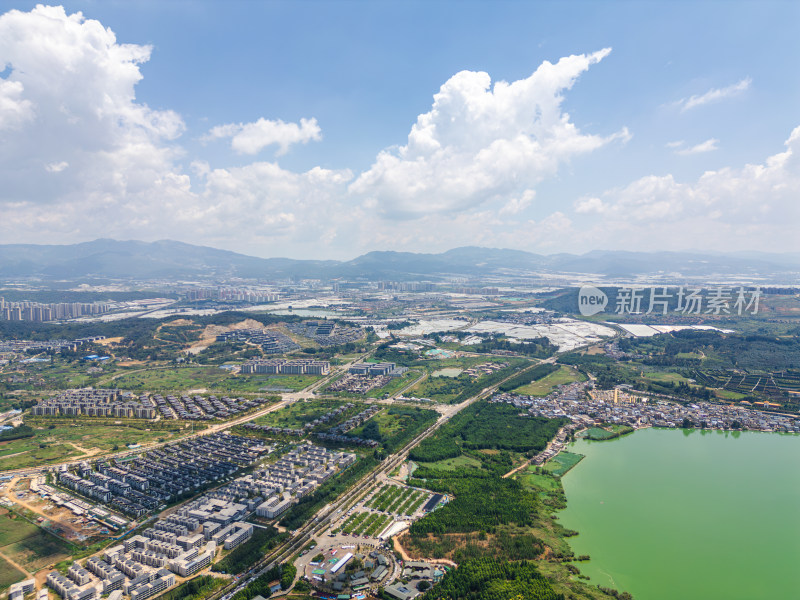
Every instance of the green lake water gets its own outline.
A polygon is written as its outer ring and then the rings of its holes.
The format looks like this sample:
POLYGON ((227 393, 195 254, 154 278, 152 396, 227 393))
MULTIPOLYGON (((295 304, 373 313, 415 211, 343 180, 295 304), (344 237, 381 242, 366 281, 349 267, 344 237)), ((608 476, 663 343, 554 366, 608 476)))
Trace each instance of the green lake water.
POLYGON ((576 555, 589 554, 592 560, 575 564, 596 584, 630 592, 636 600, 753 600, 763 598, 800 598, 800 436, 751 432, 734 433, 647 429, 614 440, 599 442, 580 440, 570 445, 569 450, 587 456, 562 479, 569 506, 558 515, 563 526, 581 532, 569 540, 576 555))

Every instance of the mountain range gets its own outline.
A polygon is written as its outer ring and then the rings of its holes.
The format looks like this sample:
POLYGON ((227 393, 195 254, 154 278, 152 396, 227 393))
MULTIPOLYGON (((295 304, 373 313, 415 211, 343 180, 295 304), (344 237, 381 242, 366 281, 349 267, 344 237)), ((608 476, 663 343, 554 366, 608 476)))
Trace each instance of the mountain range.
POLYGON ((568 254, 541 255, 518 250, 475 247, 463 247, 436 254, 386 251, 373 251, 348 261, 322 260, 300 260, 284 258, 259 258, 229 251, 168 240, 149 242, 100 239, 89 242, 69 245, 0 244, 0 279, 33 278, 52 280, 108 279, 177 279, 181 280, 238 278, 268 280, 293 278, 393 280, 436 279, 447 276, 478 276, 533 273, 592 274, 613 278, 660 275, 680 277, 725 276, 739 275, 754 278, 779 276, 784 282, 796 281, 800 270, 800 254, 707 254, 691 252, 651 252, 595 251, 580 255, 568 254))

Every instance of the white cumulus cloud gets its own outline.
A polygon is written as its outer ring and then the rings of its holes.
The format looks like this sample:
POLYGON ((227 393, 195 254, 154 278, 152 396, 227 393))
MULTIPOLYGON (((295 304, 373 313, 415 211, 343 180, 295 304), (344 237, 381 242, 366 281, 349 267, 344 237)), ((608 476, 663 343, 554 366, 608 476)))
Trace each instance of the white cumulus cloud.
POLYGON ((683 112, 701 106, 729 98, 741 94, 750 88, 752 81, 749 77, 727 87, 719 88, 714 88, 700 95, 694 95, 688 98, 685 98, 677 102, 683 112))
POLYGON ((266 147, 273 145, 278 145, 277 155, 281 155, 286 153, 291 145, 299 143, 306 143, 310 141, 317 141, 321 139, 321 130, 316 119, 301 119, 299 125, 295 123, 287 123, 281 120, 272 120, 260 118, 256 122, 220 125, 212 128, 206 139, 231 138, 231 146, 233 150, 241 154, 255 155, 266 147))
POLYGON ((177 150, 168 144, 183 132, 183 120, 175 112, 154 110, 135 100, 134 87, 143 78, 138 67, 150 57, 150 47, 118 43, 112 31, 78 13, 67 15, 62 7, 39 6, 28 12, 13 10, 0 15, 0 62, 7 74, 0 82, 0 178, 3 182, 2 202, 48 203, 58 201, 105 205, 122 202, 138 193, 158 191, 172 175, 172 162, 177 150), (43 163, 50 172, 63 172, 57 183, 51 178, 39 178, 43 163))
MULTIPOLYGON (((312 241, 335 239, 336 216, 350 214, 343 205, 352 173, 315 168, 297 173, 267 161, 224 170, 194 159, 187 174, 179 162, 186 151, 176 142, 185 130, 182 118, 170 110, 153 110, 136 98, 136 85, 142 78, 140 66, 151 57, 150 47, 118 42, 113 31, 79 13, 67 14, 63 8, 38 6, 29 12, 13 10, 0 15, 0 179, 0 239, 5 241, 66 243, 101 237, 152 239, 170 238, 237 249, 249 253, 271 252, 292 253, 279 248, 302 248, 312 241)), ((266 145, 275 144, 282 150, 295 143, 321 138, 316 119, 302 119, 299 124, 261 119, 254 123, 223 126, 214 133, 231 138, 234 150, 253 154, 266 145)))
MULTIPOLYGON (((114 33, 98 22, 60 8, 38 6, 29 12, 11 10, 0 17, 0 241, 68 243, 99 237, 153 239, 170 238, 263 255, 343 257, 374 249, 442 250, 466 244, 560 251, 575 240, 599 247, 623 241, 639 248, 664 247, 672 241, 700 248, 689 236, 725 232, 729 235, 762 235, 764 240, 793 240, 798 215, 800 132, 793 132, 786 149, 757 164, 708 172, 696 181, 681 181, 672 175, 648 175, 618 189, 594 191, 571 206, 558 206, 558 196, 539 184, 556 175, 572 159, 629 137, 627 129, 584 133, 564 109, 564 97, 583 72, 607 57, 608 50, 542 63, 527 79, 493 82, 487 73, 462 71, 445 80, 426 112, 410 119, 405 145, 383 149, 363 173, 309 166, 295 172, 271 160, 252 159, 237 167, 221 168, 188 155, 180 143, 185 128, 181 116, 170 110, 153 110, 135 96, 142 64, 151 59, 151 47, 118 42, 114 33)), ((290 123, 264 117, 254 122, 219 125, 206 134, 206 139, 222 139, 241 155, 253 155, 272 147, 281 155, 294 145, 322 139, 321 128, 313 117, 290 123)), ((684 141, 670 146, 674 151, 712 151, 719 143, 713 138, 690 148, 684 141)))
POLYGON ((482 72, 462 71, 450 78, 436 94, 430 112, 419 115, 409 134, 406 146, 381 151, 371 168, 360 175, 350 188, 352 193, 378 205, 383 213, 410 216, 468 210, 498 198, 515 197, 534 187, 572 157, 595 150, 615 139, 628 139, 627 128, 606 137, 582 133, 562 109, 563 92, 571 88, 580 74, 609 55, 609 48, 594 53, 564 57, 554 64, 546 61, 528 78, 509 83, 502 81, 492 83, 489 74, 482 72))
MULTIPOLYGON (((10 81, 0 78, 0 130, 18 128, 26 121, 33 117, 32 103, 28 100, 22 98, 24 87, 20 81, 10 81)), ((1 61, 0 63, 0 68, 4 66, 1 61)))
POLYGON ((620 242, 627 242, 632 249, 652 248, 688 248, 730 250, 745 248, 798 250, 796 225, 800 220, 800 206, 796 200, 800 195, 800 127, 794 129, 785 143, 785 150, 767 157, 762 163, 748 164, 738 168, 730 167, 706 172, 695 181, 681 182, 672 175, 650 175, 640 178, 624 187, 609 190, 597 197, 582 198, 575 203, 575 213, 596 215, 596 220, 585 238, 594 244, 619 247, 620 242))
POLYGON ((675 153, 679 155, 691 155, 705 153, 717 150, 718 149, 719 139, 712 138, 693 146, 676 150, 675 153))

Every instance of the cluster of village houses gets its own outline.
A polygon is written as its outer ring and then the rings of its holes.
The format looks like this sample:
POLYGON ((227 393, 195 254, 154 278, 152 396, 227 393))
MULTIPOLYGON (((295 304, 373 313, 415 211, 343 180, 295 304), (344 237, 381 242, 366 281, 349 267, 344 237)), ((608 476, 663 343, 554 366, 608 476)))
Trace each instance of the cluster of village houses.
POLYGON ((746 430, 800 433, 800 417, 759 411, 742 405, 716 404, 708 402, 682 403, 652 398, 632 393, 623 386, 610 390, 593 390, 587 394, 588 383, 573 383, 559 388, 545 397, 524 396, 510 393, 494 395, 493 401, 507 402, 519 407, 527 409, 530 414, 550 418, 565 417, 583 426, 590 426, 603 423, 622 424, 636 428, 649 426, 662 427, 682 427, 686 426, 725 430, 746 430))

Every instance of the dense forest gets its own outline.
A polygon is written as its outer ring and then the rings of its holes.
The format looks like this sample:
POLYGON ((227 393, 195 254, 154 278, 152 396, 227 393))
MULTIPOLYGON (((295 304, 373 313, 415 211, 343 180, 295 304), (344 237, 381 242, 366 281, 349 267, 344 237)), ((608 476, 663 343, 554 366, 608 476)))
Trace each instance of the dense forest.
POLYGON ((539 572, 533 563, 525 561, 512 563, 491 558, 478 558, 465 561, 458 568, 447 573, 441 582, 422 596, 422 600, 517 600, 563 600, 564 596, 554 591, 548 581, 539 572))
POLYGON ((800 368, 800 335, 785 336, 724 334, 712 331, 685 330, 646 338, 624 338, 619 341, 619 349, 630 354, 632 359, 648 364, 710 368, 735 368, 747 370, 774 371, 800 368))
POLYGON ((427 487, 437 492, 441 492, 455 495, 455 499, 413 524, 409 530, 411 537, 424 537, 428 534, 461 533, 476 531, 494 532, 500 525, 516 525, 520 527, 531 526, 534 521, 534 515, 537 505, 537 499, 533 494, 525 490, 517 480, 495 476, 489 477, 456 477, 427 481, 427 487))
POLYGON ((433 435, 411 450, 410 459, 424 462, 432 462, 461 455, 463 449, 485 449, 504 450, 529 454, 531 455, 544 449, 548 443, 565 421, 560 419, 552 420, 538 417, 520 416, 520 411, 511 405, 503 403, 477 402, 459 412, 448 424, 443 426, 433 435))
POLYGON ((536 494, 528 490, 516 479, 503 477, 514 465, 512 452, 531 453, 543 449, 564 421, 519 416, 519 410, 510 405, 479 402, 466 408, 421 445, 412 451, 412 457, 422 455, 427 458, 445 453, 450 449, 464 455, 469 465, 440 467, 435 464, 423 464, 417 468, 410 483, 447 495, 453 499, 410 526, 406 543, 421 556, 451 556, 456 561, 482 556, 519 560, 537 558, 544 550, 544 545, 531 531, 539 516, 539 500, 536 494))

